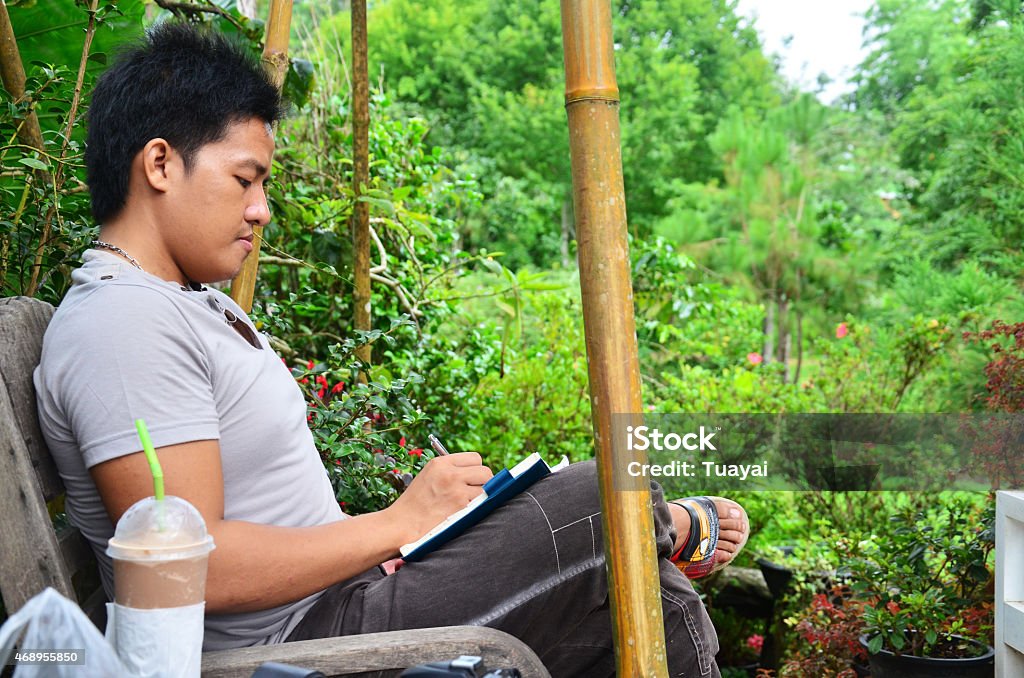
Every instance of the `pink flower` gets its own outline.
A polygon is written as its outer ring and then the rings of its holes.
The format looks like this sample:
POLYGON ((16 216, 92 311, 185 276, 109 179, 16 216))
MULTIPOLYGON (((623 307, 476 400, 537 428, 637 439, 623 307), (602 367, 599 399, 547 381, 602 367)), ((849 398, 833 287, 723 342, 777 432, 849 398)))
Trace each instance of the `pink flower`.
POLYGON ((747 646, 757 652, 761 652, 763 646, 764 640, 764 636, 757 634, 752 634, 746 641, 747 646))
POLYGON ((763 362, 763 358, 761 354, 757 352, 752 352, 747 355, 747 360, 753 365, 758 365, 763 362))
POLYGON ((842 339, 848 334, 848 330, 847 323, 843 322, 837 326, 835 334, 837 339, 842 339))

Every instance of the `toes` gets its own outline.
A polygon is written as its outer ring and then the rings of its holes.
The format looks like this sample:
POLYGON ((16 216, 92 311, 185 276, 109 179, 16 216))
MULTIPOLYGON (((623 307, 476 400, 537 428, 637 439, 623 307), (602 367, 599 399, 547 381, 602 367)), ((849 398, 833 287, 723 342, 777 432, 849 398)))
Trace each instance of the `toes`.
MULTIPOLYGON (((720 517, 720 526, 723 531, 738 531, 745 534, 749 533, 749 525, 745 511, 740 505, 733 501, 725 499, 715 499, 715 505, 720 517)), ((741 538, 738 542, 742 542, 741 538)))
POLYGON ((740 544, 742 544, 744 540, 744 533, 736 530, 722 530, 719 535, 719 544, 720 548, 724 548, 728 545, 733 547, 732 551, 738 550, 740 544))
POLYGON ((728 530, 741 532, 744 531, 744 523, 742 519, 720 519, 720 529, 724 531, 728 530))

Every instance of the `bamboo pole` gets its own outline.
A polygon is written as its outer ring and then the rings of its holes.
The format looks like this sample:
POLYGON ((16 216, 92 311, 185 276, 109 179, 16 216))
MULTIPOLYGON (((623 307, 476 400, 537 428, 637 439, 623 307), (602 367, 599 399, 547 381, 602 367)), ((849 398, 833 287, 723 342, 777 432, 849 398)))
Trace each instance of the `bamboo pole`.
MULTIPOLYGON (((266 35, 265 45, 262 57, 265 67, 280 91, 289 66, 288 49, 293 0, 271 0, 266 35)), ((243 263, 243 268, 231 283, 231 297, 247 313, 251 311, 257 274, 260 248, 262 242, 264 226, 255 226, 254 231, 253 248, 243 263)))
POLYGON ((621 163, 618 90, 615 77, 610 0, 561 0, 568 121, 579 263, 593 419, 618 676, 664 677, 668 675, 650 492, 646 482, 631 482, 625 471, 630 460, 646 463, 646 454, 626 450, 623 426, 640 423, 642 410, 640 378, 627 241, 627 225, 621 163))
MULTIPOLYGON (((368 136, 369 130, 369 100, 367 14, 366 0, 352 0, 351 7, 353 118, 353 191, 355 199, 351 225, 354 251, 353 276, 355 286, 353 328, 368 331, 372 329, 371 306, 370 254, 371 244, 368 203, 359 199, 369 180, 368 136)), ((366 364, 370 364, 372 356, 371 345, 367 343, 357 349, 356 356, 366 364)), ((359 380, 365 384, 367 378, 365 371, 360 371, 359 380)))

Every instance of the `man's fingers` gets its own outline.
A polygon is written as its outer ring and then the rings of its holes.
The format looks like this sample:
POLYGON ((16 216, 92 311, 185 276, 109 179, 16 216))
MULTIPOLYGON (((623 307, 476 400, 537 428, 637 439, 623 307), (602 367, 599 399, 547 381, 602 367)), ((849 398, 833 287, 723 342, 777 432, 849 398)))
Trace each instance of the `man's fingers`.
POLYGON ((477 466, 482 465, 482 458, 480 454, 476 452, 460 452, 458 453, 453 453, 438 459, 445 460, 452 465, 459 466, 477 466))
POLYGON ((460 479, 469 485, 482 486, 494 476, 489 468, 482 466, 468 467, 460 470, 460 479))

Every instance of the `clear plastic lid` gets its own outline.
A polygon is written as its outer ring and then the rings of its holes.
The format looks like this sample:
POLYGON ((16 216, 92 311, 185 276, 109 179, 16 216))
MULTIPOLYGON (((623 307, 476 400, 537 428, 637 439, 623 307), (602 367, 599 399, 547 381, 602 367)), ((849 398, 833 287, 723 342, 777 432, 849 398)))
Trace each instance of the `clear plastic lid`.
POLYGON ((214 548, 213 539, 207 532, 205 522, 198 510, 184 499, 168 495, 161 502, 152 497, 140 500, 129 508, 117 523, 114 536, 108 542, 107 555, 120 560, 153 561, 158 560, 174 560, 205 555, 214 548))

